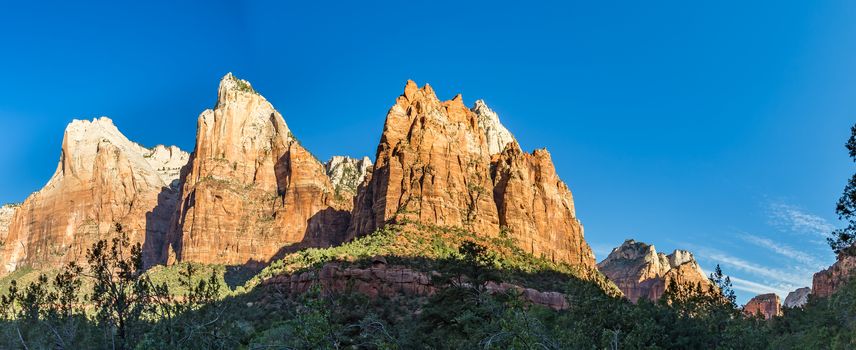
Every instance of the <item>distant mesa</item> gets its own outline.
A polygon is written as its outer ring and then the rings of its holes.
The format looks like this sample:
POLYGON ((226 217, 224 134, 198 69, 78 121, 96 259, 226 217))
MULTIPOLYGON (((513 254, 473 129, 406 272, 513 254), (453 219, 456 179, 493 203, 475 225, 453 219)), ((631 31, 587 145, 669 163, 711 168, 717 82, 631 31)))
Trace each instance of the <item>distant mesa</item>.
POLYGON ((782 309, 779 297, 774 293, 767 294, 762 294, 753 298, 744 306, 743 310, 744 314, 752 316, 756 315, 760 315, 765 319, 771 319, 774 317, 782 315, 782 309))
POLYGON ((620 246, 612 250, 608 257, 597 265, 599 270, 621 290, 626 298, 633 302, 637 302, 641 297, 652 301, 659 300, 670 284, 677 288, 689 289, 700 285, 703 291, 709 290, 710 282, 690 252, 683 250, 676 250, 670 254, 658 253, 653 245, 629 239, 620 246))

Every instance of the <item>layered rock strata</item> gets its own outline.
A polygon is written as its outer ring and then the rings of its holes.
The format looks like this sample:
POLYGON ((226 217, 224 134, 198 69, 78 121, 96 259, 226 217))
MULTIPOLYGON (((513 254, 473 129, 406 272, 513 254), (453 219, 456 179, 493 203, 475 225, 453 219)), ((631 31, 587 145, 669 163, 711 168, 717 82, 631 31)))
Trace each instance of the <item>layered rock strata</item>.
POLYGON ((782 314, 781 304, 778 295, 771 293, 759 295, 753 298, 744 306, 743 310, 744 314, 752 316, 760 315, 764 317, 764 319, 771 319, 774 317, 783 315, 782 314))
POLYGON ((279 112, 247 82, 228 74, 221 80, 216 108, 202 112, 198 120, 196 146, 189 165, 182 175, 181 198, 165 253, 170 263, 176 260, 224 264, 263 264, 294 249, 311 246, 326 246, 342 240, 349 218, 350 200, 336 200, 333 185, 326 174, 325 167, 296 140, 279 112))
MULTIPOLYGON (((431 296, 440 289, 432 283, 431 274, 410 269, 406 267, 376 263, 370 268, 344 267, 334 263, 328 263, 318 270, 288 275, 281 275, 265 280, 261 285, 288 293, 305 293, 314 285, 318 285, 323 293, 347 293, 356 292, 372 298, 383 297, 393 297, 401 295, 412 296, 431 296)), ((484 286, 487 291, 493 293, 499 293, 513 290, 521 295, 522 299, 531 303, 559 310, 568 308, 569 304, 564 294, 556 292, 544 292, 511 284, 489 282, 484 286)))
POLYGON ((619 287, 626 298, 633 302, 637 302, 641 298, 654 301, 659 299, 669 285, 687 290, 699 286, 703 292, 709 290, 711 284, 690 252, 681 250, 676 250, 671 254, 658 253, 653 245, 633 240, 627 240, 620 246, 613 249, 609 256, 598 264, 598 269, 619 287))
POLYGON ((349 238, 368 234, 390 222, 417 222, 443 226, 463 227, 477 234, 497 237, 501 231, 516 239, 521 248, 530 253, 558 261, 594 267, 594 256, 584 239, 582 226, 575 216, 572 196, 566 185, 558 178, 548 152, 540 150, 530 154, 522 151, 508 131, 500 124, 497 116, 481 101, 471 109, 466 107, 460 95, 448 101, 440 101, 429 84, 421 88, 409 80, 403 93, 388 112, 373 170, 360 187, 354 203, 353 217, 348 233, 349 238))
POLYGON ((130 141, 118 130, 110 119, 104 117, 90 121, 74 120, 65 130, 60 161, 54 174, 44 187, 27 198, 15 212, 10 223, 5 245, 0 250, 0 260, 4 264, 3 271, 10 272, 22 266, 37 268, 57 268, 71 261, 85 261, 86 250, 97 240, 113 237, 117 223, 133 243, 143 243, 143 258, 148 263, 158 260, 176 198, 176 189, 172 187, 174 170, 187 161, 188 155, 175 147, 147 149, 130 141))

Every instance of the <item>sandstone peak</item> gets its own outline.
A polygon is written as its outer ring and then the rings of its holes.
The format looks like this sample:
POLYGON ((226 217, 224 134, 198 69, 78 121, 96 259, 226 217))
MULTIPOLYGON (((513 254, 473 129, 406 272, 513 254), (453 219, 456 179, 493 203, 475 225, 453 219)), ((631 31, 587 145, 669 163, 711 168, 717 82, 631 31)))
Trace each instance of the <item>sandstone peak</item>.
POLYGON ((621 246, 614 248, 607 258, 598 264, 598 268, 603 273, 619 287, 628 299, 635 302, 642 297, 652 300, 659 299, 670 281, 677 283, 679 288, 692 287, 696 284, 700 284, 705 287, 711 284, 690 252, 683 250, 676 250, 668 255, 657 252, 655 247, 646 243, 628 239, 621 246))
POLYGON ((554 260, 589 267, 594 267, 594 257, 583 237, 583 229, 574 212, 573 198, 568 188, 558 177, 548 154, 522 152, 517 145, 506 147, 513 139, 486 106, 478 108, 478 113, 466 106, 460 96, 441 103, 428 83, 420 89, 414 81, 408 81, 402 94, 388 112, 372 172, 358 192, 349 230, 349 237, 365 235, 390 222, 418 222, 432 225, 462 227, 481 235, 497 236, 503 228, 527 252, 554 260))
POLYGON ((177 169, 182 167, 189 156, 175 147, 148 149, 127 139, 109 118, 103 117, 90 120, 74 120, 67 127, 64 134, 61 156, 54 174, 44 187, 27 198, 12 216, 7 235, 7 244, 0 248, 0 260, 8 273, 21 266, 56 268, 67 262, 85 260, 85 252, 96 239, 113 234, 114 223, 120 223, 132 242, 144 242, 144 260, 149 261, 158 255, 153 245, 163 240, 170 216, 169 210, 161 210, 174 204, 175 190, 169 186, 178 177, 177 169))
POLYGON ((350 201, 334 201, 334 190, 322 164, 296 141, 280 113, 246 81, 227 73, 220 83, 215 109, 203 111, 198 120, 196 147, 183 179, 181 198, 163 255, 170 263, 177 260, 224 264, 264 264, 288 249, 309 246, 325 246, 341 239, 349 217, 350 201))
POLYGON ((744 306, 743 310, 744 314, 752 316, 760 314, 766 319, 770 319, 776 316, 782 316, 782 311, 779 296, 774 293, 768 293, 755 296, 744 306))
POLYGON ((484 132, 488 146, 488 151, 492 154, 499 154, 509 143, 516 142, 513 136, 500 121, 498 116, 483 100, 478 99, 471 110, 478 116, 478 122, 479 126, 484 132))
POLYGON ((803 287, 795 290, 789 293, 785 299, 783 306, 787 308, 796 308, 801 307, 807 303, 809 295, 811 294, 811 287, 803 287))
POLYGON ((326 174, 330 179, 336 192, 342 195, 347 195, 351 197, 356 193, 358 187, 363 181, 366 175, 370 170, 373 164, 370 158, 366 156, 360 159, 343 156, 334 156, 324 164, 326 174))

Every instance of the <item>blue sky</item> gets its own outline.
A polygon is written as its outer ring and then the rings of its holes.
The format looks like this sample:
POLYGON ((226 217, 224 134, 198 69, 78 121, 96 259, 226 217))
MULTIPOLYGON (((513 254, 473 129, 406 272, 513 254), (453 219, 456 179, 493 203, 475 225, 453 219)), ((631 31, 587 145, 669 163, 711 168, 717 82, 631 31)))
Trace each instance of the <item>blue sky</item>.
POLYGON ((853 168, 843 147, 856 111, 856 3, 851 1, 687 2, 512 2, 302 2, 149 2, 135 5, 50 3, 8 3, 0 14, 1 62, 4 83, 0 88, 0 202, 18 202, 45 183, 56 167, 64 126, 72 119, 109 115, 129 138, 145 145, 174 144, 188 150, 193 148, 197 115, 214 104, 218 79, 229 71, 249 81, 282 112, 293 131, 312 152, 324 159, 336 154, 373 156, 386 112, 408 79, 431 84, 443 100, 462 92, 467 104, 483 97, 526 149, 548 147, 560 174, 574 192, 578 213, 599 260, 627 237, 655 244, 661 252, 683 247, 692 250, 708 272, 716 262, 735 278, 741 302, 760 292, 780 292, 810 284, 811 273, 834 261, 822 238, 837 223, 833 205, 853 168))

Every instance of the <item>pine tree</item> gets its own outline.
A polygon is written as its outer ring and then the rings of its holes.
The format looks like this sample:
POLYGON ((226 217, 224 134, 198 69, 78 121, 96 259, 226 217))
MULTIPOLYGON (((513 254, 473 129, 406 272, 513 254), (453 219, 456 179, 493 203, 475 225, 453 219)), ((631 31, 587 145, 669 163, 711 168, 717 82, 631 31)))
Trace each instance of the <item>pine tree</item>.
MULTIPOLYGON (((856 255, 856 249, 853 247, 856 242, 856 173, 850 179, 844 189, 843 193, 836 206, 836 212, 841 220, 847 221, 847 227, 836 230, 832 233, 832 236, 827 239, 830 246, 837 255, 856 255)), ((851 129, 851 135, 845 146, 849 150, 849 155, 854 162, 856 162, 856 124, 851 129)))

